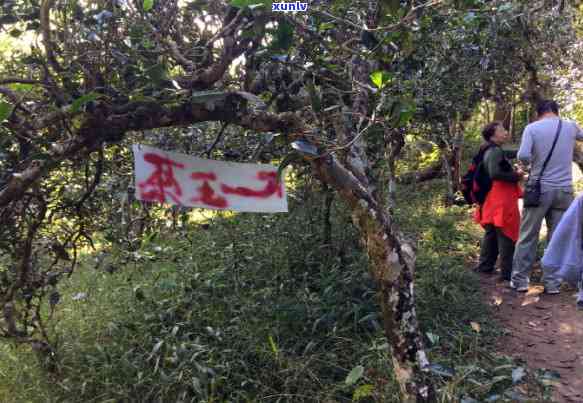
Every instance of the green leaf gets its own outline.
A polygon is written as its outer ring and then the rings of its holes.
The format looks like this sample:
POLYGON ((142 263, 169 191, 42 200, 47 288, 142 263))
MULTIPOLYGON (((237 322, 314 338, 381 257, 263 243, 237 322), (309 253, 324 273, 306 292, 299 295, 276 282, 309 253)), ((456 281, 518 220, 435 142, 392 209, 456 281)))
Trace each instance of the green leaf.
POLYGON ((271 5, 272 1, 260 0, 232 0, 230 4, 231 6, 239 8, 258 6, 260 5, 269 6, 269 10, 271 10, 271 5))
POLYGON ((279 352, 278 348, 272 336, 270 334, 268 337, 268 341, 272 352, 277 360, 279 353, 279 352))
POLYGON ((403 126, 407 124, 414 116, 416 112, 416 105, 412 102, 408 102, 410 103, 405 103, 401 108, 398 125, 403 126))
POLYGON ((154 83, 158 85, 163 81, 167 79, 167 74, 166 67, 163 63, 158 63, 149 68, 145 71, 146 73, 154 83))
POLYGON ((174 290, 179 287, 175 280, 169 279, 163 279, 158 285, 158 286, 161 290, 170 291, 174 290))
POLYGON ((358 401, 365 398, 374 396, 373 395, 374 389, 374 385, 369 384, 365 384, 360 386, 354 391, 352 399, 354 401, 358 401))
POLYGON ((14 91, 21 92, 29 91, 33 89, 34 87, 34 85, 33 84, 25 83, 15 83, 13 84, 9 84, 8 87, 14 91))
POLYGON ((439 375, 443 377, 451 378, 456 375, 455 374, 454 370, 443 366, 439 364, 431 364, 428 368, 430 372, 435 373, 433 374, 439 375))
POLYGON ((382 88, 383 82, 382 77, 382 73, 381 71, 377 71, 373 73, 372 73, 370 77, 374 85, 378 87, 376 88, 382 88))
POLYGON ((371 79, 373 83, 377 88, 381 89, 391 82, 393 76, 389 73, 385 71, 374 71, 370 76, 371 79))
POLYGON ((432 345, 435 345, 439 343, 440 337, 439 335, 434 334, 430 332, 426 332, 426 335, 432 345))
POLYGON ((353 368, 348 375, 345 380, 346 385, 352 385, 356 383, 363 376, 364 372, 364 367, 360 365, 353 368))
POLYGON ((155 45, 154 44, 151 40, 147 38, 143 38, 142 41, 142 46, 146 49, 150 49, 154 48, 155 45))
POLYGON ((509 11, 513 9, 513 7, 512 3, 505 3, 503 4, 497 8, 497 11, 502 12, 504 12, 509 11))
POLYGON ((154 346, 151 352, 151 356, 155 355, 161 348, 164 342, 164 340, 159 340, 154 346))
POLYGON ((7 119, 10 115, 12 111, 12 106, 9 102, 0 101, 0 123, 7 119))
POLYGON ((277 176, 278 182, 282 181, 283 172, 287 166, 291 165, 292 162, 297 162, 302 160, 301 156, 297 153, 293 152, 288 154, 287 154, 280 163, 278 167, 277 176))
POLYGON ((153 8, 154 2, 154 0, 143 0, 143 7, 144 11, 148 12, 149 11, 153 8))
POLYGON ((71 105, 70 111, 74 113, 78 112, 81 108, 84 105, 98 98, 98 94, 94 92, 90 92, 90 93, 84 95, 74 100, 72 104, 71 105))
POLYGON ((333 29, 334 28, 334 24, 330 22, 323 22, 325 23, 321 23, 318 28, 318 31, 324 31, 329 29, 333 29))

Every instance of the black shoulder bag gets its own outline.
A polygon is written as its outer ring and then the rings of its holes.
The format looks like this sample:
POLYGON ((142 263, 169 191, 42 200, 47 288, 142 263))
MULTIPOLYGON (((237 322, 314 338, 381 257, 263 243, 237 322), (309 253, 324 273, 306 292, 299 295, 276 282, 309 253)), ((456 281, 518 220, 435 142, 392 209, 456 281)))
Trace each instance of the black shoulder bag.
POLYGON ((562 125, 562 121, 560 119, 557 130, 552 147, 546 159, 543 164, 539 177, 537 179, 534 183, 527 183, 524 193, 523 198, 523 207, 537 207, 540 205, 541 189, 541 181, 543 174, 552 155, 556 145, 562 125))

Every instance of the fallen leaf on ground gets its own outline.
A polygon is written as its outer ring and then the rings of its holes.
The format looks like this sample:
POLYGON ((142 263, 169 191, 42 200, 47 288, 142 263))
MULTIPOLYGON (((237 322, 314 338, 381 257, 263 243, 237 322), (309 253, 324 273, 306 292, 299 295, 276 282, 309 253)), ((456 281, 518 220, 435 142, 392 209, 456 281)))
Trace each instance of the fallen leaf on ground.
POLYGON ((540 297, 536 296, 527 296, 524 300, 521 305, 522 306, 531 305, 529 304, 537 303, 540 299, 540 297))

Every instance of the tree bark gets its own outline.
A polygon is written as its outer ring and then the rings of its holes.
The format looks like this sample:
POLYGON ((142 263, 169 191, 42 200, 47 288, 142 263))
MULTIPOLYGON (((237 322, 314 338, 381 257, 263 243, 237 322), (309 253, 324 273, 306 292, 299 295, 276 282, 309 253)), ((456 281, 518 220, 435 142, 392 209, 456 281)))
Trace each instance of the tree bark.
POLYGON ((509 130, 510 126, 511 113, 512 105, 508 98, 504 93, 504 89, 502 88, 500 83, 496 83, 495 87, 496 89, 494 96, 495 105, 494 118, 493 120, 502 122, 503 126, 509 130))
POLYGON ((461 189, 461 167, 462 155, 464 139, 464 127, 462 123, 457 121, 455 118, 452 123, 453 137, 453 141, 450 159, 449 158, 452 173, 451 177, 452 183, 451 181, 453 195, 461 189))
POLYGON ((446 174, 447 182, 447 192, 445 197, 445 201, 447 206, 451 206, 453 203, 455 198, 455 194, 453 186, 453 174, 451 166, 450 158, 444 153, 442 156, 442 163, 446 174))
POLYGON ((544 99, 552 96, 552 88, 548 81, 540 80, 538 73, 538 68, 535 62, 529 59, 525 61, 525 67, 529 75, 525 91, 522 96, 522 99, 530 104, 529 122, 536 120, 536 111, 538 103, 544 99))
POLYGON ((395 159, 390 155, 387 162, 388 168, 388 175, 387 181, 388 179, 387 198, 387 206, 391 212, 396 206, 396 201, 397 185, 395 173, 395 159))
POLYGON ((427 373, 429 364, 423 346, 419 331, 415 306, 414 277, 415 252, 413 246, 403 240, 402 236, 386 212, 372 195, 352 173, 341 165, 333 155, 312 161, 314 175, 337 190, 351 210, 353 222, 360 230, 362 242, 367 252, 370 270, 379 287, 379 298, 383 316, 384 332, 388 340, 395 376, 400 386, 403 402, 436 402, 435 390, 427 373))
POLYGON ((388 173, 387 178, 388 185, 387 194, 387 206, 391 212, 396 206, 397 178, 396 175, 396 161, 402 150, 405 144, 404 136, 402 130, 385 130, 385 156, 387 160, 387 169, 388 173))
POLYGON ((447 152, 443 152, 441 155, 441 160, 443 167, 444 172, 445 170, 445 177, 447 180, 447 191, 445 195, 445 202, 446 206, 451 206, 455 199, 454 179, 453 174, 452 164, 453 152, 451 152, 449 156, 447 152))
POLYGON ((443 167, 443 161, 441 160, 424 169, 419 171, 405 173, 397 178, 397 182, 400 184, 410 184, 422 182, 434 179, 443 176, 444 172, 443 167))
POLYGON ((508 103, 503 100, 497 99, 496 102, 496 106, 494 116, 494 121, 500 121, 506 129, 510 129, 511 112, 512 106, 508 103))
MULTIPOLYGON (((435 391, 431 379, 427 376, 428 362, 419 331, 415 307, 414 288, 414 274, 415 252, 412 246, 402 241, 402 237, 391 221, 388 211, 380 201, 376 186, 366 154, 367 139, 362 135, 370 106, 370 93, 357 83, 366 83, 373 69, 372 63, 357 56, 352 59, 352 79, 354 96, 352 106, 352 116, 359 118, 355 125, 354 121, 346 131, 348 139, 353 141, 347 160, 347 169, 340 165, 333 154, 317 159, 312 164, 315 175, 338 191, 350 208, 353 222, 360 231, 361 241, 366 249, 369 260, 369 269, 379 288, 379 298, 383 317, 384 331, 389 343, 395 377, 400 387, 403 402, 426 402, 435 401, 435 391)), ((370 1, 367 19, 368 27, 375 27, 379 11, 378 2, 370 1)))

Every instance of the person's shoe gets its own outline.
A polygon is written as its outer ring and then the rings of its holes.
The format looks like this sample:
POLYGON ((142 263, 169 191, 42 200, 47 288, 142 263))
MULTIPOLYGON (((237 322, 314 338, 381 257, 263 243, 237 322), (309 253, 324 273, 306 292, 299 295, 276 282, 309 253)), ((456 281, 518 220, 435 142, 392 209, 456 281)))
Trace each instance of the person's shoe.
POLYGON ((503 281, 507 282, 511 281, 511 277, 510 276, 500 275, 498 278, 499 281, 503 281))
POLYGON ((473 270, 478 273, 487 274, 491 274, 495 272, 495 268, 491 267, 492 268, 487 268, 480 266, 476 266, 473 270))
POLYGON ((576 306, 577 310, 583 310, 583 299, 581 299, 577 301, 576 306))
POLYGON ((522 292, 527 292, 529 288, 528 289, 528 285, 523 285, 517 286, 511 279, 510 284, 510 288, 514 289, 515 291, 522 292))
POLYGON ((545 287, 544 289, 544 293, 550 295, 555 295, 560 294, 560 290, 557 288, 549 288, 545 287))

